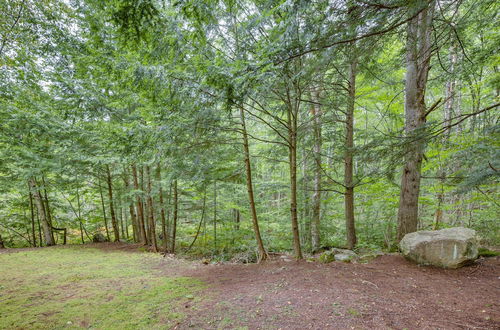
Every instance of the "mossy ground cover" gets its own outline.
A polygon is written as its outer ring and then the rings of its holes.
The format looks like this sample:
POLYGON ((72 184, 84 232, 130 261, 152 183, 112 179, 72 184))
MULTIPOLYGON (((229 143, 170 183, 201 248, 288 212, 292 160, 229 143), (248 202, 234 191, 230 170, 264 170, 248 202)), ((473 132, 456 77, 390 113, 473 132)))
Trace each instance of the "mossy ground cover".
POLYGON ((112 252, 74 246, 68 247, 48 248, 23 252, 0 254, 0 329, 47 329, 76 328, 111 329, 153 329, 168 328, 183 319, 182 309, 178 308, 187 300, 191 300, 204 285, 200 281, 185 277, 166 277, 152 267, 160 261, 161 256, 147 253, 112 252))

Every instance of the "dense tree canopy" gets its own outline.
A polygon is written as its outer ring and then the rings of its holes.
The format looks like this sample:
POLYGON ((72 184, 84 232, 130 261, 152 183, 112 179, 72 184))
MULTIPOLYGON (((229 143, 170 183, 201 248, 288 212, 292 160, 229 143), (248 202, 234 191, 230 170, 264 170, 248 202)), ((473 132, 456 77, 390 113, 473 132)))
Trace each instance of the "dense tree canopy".
POLYGON ((269 251, 293 250, 297 258, 327 246, 358 248, 391 249, 408 232, 459 225, 477 229, 486 243, 499 244, 498 195, 500 160, 498 111, 500 82, 498 46, 498 1, 445 0, 227 1, 98 0, 13 0, 0 3, 0 240, 6 247, 81 243, 100 238, 141 242, 156 250, 228 257, 243 251, 263 260, 269 251))

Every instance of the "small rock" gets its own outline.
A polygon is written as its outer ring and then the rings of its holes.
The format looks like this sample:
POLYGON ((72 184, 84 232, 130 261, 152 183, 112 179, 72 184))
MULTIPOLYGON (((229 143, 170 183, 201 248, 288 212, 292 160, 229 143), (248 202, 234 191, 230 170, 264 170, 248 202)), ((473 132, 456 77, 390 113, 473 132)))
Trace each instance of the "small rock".
POLYGON ((350 262, 353 258, 353 256, 348 254, 340 253, 339 254, 335 254, 334 257, 336 261, 346 262, 350 262))

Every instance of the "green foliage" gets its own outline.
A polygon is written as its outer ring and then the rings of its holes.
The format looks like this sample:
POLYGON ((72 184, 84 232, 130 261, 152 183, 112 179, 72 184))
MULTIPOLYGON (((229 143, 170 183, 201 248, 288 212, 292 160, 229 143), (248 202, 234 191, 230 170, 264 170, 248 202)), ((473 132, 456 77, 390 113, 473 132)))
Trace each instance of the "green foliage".
MULTIPOLYGON (((141 168, 161 166, 161 178, 151 180, 157 233, 161 233, 161 205, 172 230, 173 206, 172 181, 179 185, 178 253, 227 261, 238 254, 255 255, 255 240, 248 203, 239 109, 244 108, 249 139, 257 213, 265 246, 271 251, 291 250, 288 112, 292 104, 297 106, 298 203, 299 223, 302 244, 311 252, 312 195, 315 160, 311 93, 318 89, 322 126, 321 174, 322 178, 321 239, 323 246, 345 246, 344 194, 345 119, 349 62, 354 55, 358 60, 354 136, 355 213, 359 248, 371 250, 394 250, 400 174, 409 139, 402 138, 404 119, 404 34, 407 15, 416 9, 403 1, 386 2, 388 8, 364 1, 353 1, 357 8, 347 8, 343 2, 319 1, 193 1, 119 0, 107 1, 17 0, 0 3, 0 65, 0 234, 9 248, 33 245, 28 180, 36 177, 40 191, 47 192, 54 227, 68 229, 68 243, 79 243, 97 233, 105 234, 104 211, 111 231, 105 168, 110 166, 115 211, 127 230, 124 240, 133 241, 129 208, 137 199, 148 197, 141 168), (139 170, 139 188, 132 187, 131 164, 139 170), (159 199, 160 185, 163 192, 163 205, 159 199), (187 252, 197 233, 199 238, 187 252), (101 201, 99 186, 105 192, 101 201)), ((438 209, 443 212, 442 226, 467 226, 478 230, 486 243, 499 245, 498 200, 499 145, 498 108, 480 111, 498 101, 498 28, 495 23, 499 5, 494 1, 466 1, 453 2, 440 10, 434 28, 435 50, 425 102, 429 106, 442 97, 444 102, 428 115, 426 126, 416 137, 425 139, 426 147, 422 171, 420 229, 433 229, 438 209), (452 82, 456 85, 453 107, 445 106, 446 86, 452 82)))

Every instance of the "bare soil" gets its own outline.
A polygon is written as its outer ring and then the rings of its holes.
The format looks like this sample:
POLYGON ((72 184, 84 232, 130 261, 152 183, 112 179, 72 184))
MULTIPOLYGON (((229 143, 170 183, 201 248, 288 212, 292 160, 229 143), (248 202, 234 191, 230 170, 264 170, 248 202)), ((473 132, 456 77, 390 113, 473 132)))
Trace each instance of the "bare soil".
MULTIPOLYGON (((174 329, 406 329, 500 329, 500 257, 478 259, 473 265, 455 270, 418 266, 397 255, 385 255, 378 257, 366 264, 336 262, 327 264, 279 258, 260 264, 207 264, 188 261, 168 255, 159 262, 145 262, 145 267, 154 267, 166 276, 190 276, 208 283, 205 290, 182 305, 180 312, 186 316, 174 329)), ((139 244, 111 243, 98 243, 85 246, 111 251, 136 252, 145 251, 139 244)), ((5 249, 3 253, 27 251, 34 249, 5 249)))
POLYGON ((474 265, 456 270, 447 270, 429 267, 421 267, 409 262, 399 255, 383 255, 366 264, 352 264, 340 263, 322 264, 314 262, 274 260, 261 265, 249 264, 230 265, 226 264, 201 266, 186 273, 210 284, 204 295, 211 297, 197 304, 186 304, 185 309, 191 309, 186 320, 176 326, 177 329, 232 329, 240 327, 251 329, 500 329, 500 258, 479 259, 474 265))

